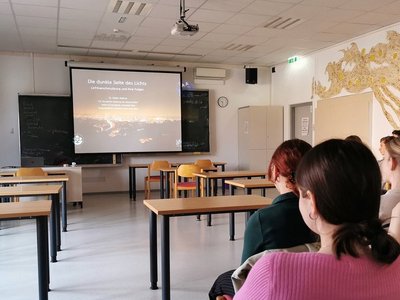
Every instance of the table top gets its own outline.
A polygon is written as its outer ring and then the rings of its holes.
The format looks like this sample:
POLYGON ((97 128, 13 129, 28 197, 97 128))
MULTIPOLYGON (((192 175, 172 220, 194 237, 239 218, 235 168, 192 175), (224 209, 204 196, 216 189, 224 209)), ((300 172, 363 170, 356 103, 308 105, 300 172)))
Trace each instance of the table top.
MULTIPOLYGON (((136 163, 134 164, 129 164, 129 167, 140 168, 146 168, 151 164, 149 163, 136 163)), ((178 162, 174 162, 170 164, 175 167, 180 165, 181 164, 192 164, 195 162, 182 162, 176 163, 178 162)), ((220 166, 225 165, 228 163, 224 162, 214 162, 212 163, 216 166, 220 166)))
POLYGON ((3 177, 14 176, 16 173, 16 171, 0 171, 0 177, 1 177, 5 176, 3 177))
POLYGON ((167 172, 174 172, 178 169, 175 167, 170 167, 168 168, 160 168, 160 171, 167 172))
POLYGON ((218 168, 214 166, 209 167, 201 168, 203 172, 214 172, 218 171, 218 168))
POLYGON ((194 173, 194 175, 203 178, 220 179, 225 178, 229 178, 250 177, 255 177, 266 176, 266 172, 256 171, 225 171, 223 172, 210 172, 194 173))
POLYGON ((251 179, 242 179, 230 180, 226 180, 225 183, 231 185, 238 187, 245 188, 273 188, 275 187, 274 183, 267 179, 257 178, 253 178, 251 179))
POLYGON ((0 184, 10 184, 23 183, 27 183, 56 182, 65 181, 65 182, 69 180, 69 177, 66 175, 52 175, 48 176, 20 176, 4 177, 0 177, 0 184))
POLYGON ((260 196, 261 195, 237 195, 233 196, 225 196, 203 197, 179 198, 166 199, 148 200, 144 200, 144 205, 148 207, 152 211, 158 215, 182 215, 203 213, 228 212, 255 210, 262 208, 272 203, 272 199, 260 196))
POLYGON ((12 218, 25 217, 49 216, 51 209, 51 201, 47 200, 39 200, 37 201, 16 202, 4 203, 0 203, 0 219, 12 218))
POLYGON ((62 188, 62 185, 58 184, 53 184, 55 185, 22 185, 12 186, 0 187, 0 197, 19 196, 36 196, 47 195, 58 194, 62 188))

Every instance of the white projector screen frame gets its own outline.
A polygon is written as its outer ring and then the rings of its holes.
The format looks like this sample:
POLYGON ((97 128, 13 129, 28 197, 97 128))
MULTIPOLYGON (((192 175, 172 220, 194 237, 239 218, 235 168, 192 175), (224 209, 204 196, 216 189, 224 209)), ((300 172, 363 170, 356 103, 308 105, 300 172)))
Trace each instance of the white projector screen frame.
POLYGON ((181 72, 145 71, 86 68, 70 67, 71 91, 73 103, 74 137, 75 153, 135 153, 158 152, 182 152, 181 103, 181 72))

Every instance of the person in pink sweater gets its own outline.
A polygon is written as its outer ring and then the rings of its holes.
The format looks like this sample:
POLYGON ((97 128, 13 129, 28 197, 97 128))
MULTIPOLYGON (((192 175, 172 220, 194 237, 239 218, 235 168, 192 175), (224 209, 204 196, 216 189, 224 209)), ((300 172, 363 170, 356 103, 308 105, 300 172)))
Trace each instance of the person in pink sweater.
MULTIPOLYGON (((376 159, 366 146, 358 142, 333 139, 317 145, 304 156, 296 172, 296 179, 300 194, 299 207, 303 218, 309 228, 320 236, 321 246, 320 251, 313 253, 295 253, 277 252, 266 255, 259 259, 250 272, 243 286, 236 294, 234 300, 260 300, 264 299, 283 300, 311 300, 316 299, 331 300, 362 300, 375 299, 396 300, 400 299, 400 217, 390 223, 389 234, 384 230, 378 217, 380 201, 381 175, 376 159)), ((400 205, 393 210, 393 215, 400 216, 400 205)))

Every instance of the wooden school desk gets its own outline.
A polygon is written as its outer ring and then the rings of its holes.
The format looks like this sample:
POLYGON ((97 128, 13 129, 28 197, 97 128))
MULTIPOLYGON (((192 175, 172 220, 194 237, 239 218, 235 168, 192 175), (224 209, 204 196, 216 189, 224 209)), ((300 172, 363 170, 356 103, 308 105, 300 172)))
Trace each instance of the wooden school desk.
POLYGON ((50 213, 52 204, 51 201, 45 200, 40 200, 38 201, 17 202, 7 203, 0 203, 0 219, 11 219, 32 217, 36 219, 37 249, 38 271, 39 300, 48 300, 49 280, 49 269, 48 246, 48 233, 47 220, 50 213))
MULTIPOLYGON (((226 179, 239 178, 247 178, 249 179, 253 177, 258 177, 265 178, 266 174, 265 172, 255 171, 224 171, 222 172, 210 172, 194 173, 194 175, 198 177, 197 178, 198 185, 200 188, 200 178, 202 178, 206 180, 206 196, 211 196, 211 184, 212 180, 215 180, 222 179, 223 187, 223 195, 224 193, 224 184, 226 179)), ((208 215, 207 220, 207 225, 211 227, 211 215, 208 215)))
POLYGON ((4 177, 0 177, 0 185, 10 184, 14 185, 19 184, 28 184, 51 183, 57 183, 62 184, 61 197, 61 206, 62 226, 63 232, 67 232, 67 188, 66 184, 70 178, 66 175, 52 175, 50 176, 22 176, 4 177))
POLYGON ((162 217, 161 250, 162 294, 162 300, 170 300, 170 243, 169 218, 179 216, 195 215, 203 213, 221 213, 240 212, 253 211, 271 204, 273 200, 257 195, 237 195, 235 196, 196 197, 190 198, 179 198, 151 200, 144 200, 144 205, 150 209, 150 275, 151 289, 157 289, 157 282, 158 278, 157 271, 157 215, 162 217))
MULTIPOLYGON (((253 189, 261 189, 263 190, 263 194, 261 195, 265 196, 265 189, 274 188, 275 188, 275 185, 270 181, 266 179, 260 178, 254 178, 250 179, 245 179, 227 180, 224 182, 230 186, 230 194, 234 196, 235 190, 235 188, 239 187, 244 189, 246 194, 250 195, 251 194, 253 189)), ((234 224, 235 222, 235 213, 230 213, 230 223, 234 224)), ((233 226, 233 230, 231 231, 230 240, 234 240, 234 236, 235 232, 233 226)), ((250 216, 248 212, 246 215, 246 222, 250 216)))
MULTIPOLYGON (((60 225, 59 202, 59 194, 63 186, 56 184, 58 185, 22 185, 14 186, 0 187, 0 197, 12 197, 19 196, 17 197, 30 196, 51 196, 51 200, 52 204, 51 206, 50 225, 50 247, 51 261, 56 263, 57 259, 57 251, 61 250, 61 234, 60 225)), ((36 202, 34 201, 26 201, 26 203, 31 202, 36 202)))
MULTIPOLYGON (((129 167, 129 193, 130 199, 132 199, 136 201, 136 169, 141 168, 148 168, 148 167, 150 163, 142 163, 138 164, 130 164, 129 167)), ((225 169, 226 162, 213 162, 213 165, 217 167, 221 167, 221 170, 224 171, 225 169)), ((186 163, 172 163, 170 164, 174 167, 178 166, 181 164, 188 164, 186 163)))

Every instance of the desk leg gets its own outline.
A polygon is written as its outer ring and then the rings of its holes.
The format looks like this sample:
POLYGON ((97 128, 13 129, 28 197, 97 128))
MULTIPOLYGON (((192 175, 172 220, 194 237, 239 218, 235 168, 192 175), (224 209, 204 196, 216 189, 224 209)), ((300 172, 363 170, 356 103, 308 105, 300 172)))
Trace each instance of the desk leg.
MULTIPOLYGON (((235 213, 231 212, 229 217, 230 233, 230 240, 233 241, 235 240, 234 235, 235 237, 235 213)), ((229 186, 230 191, 230 195, 234 195, 235 193, 235 187, 232 185, 229 186)))
POLYGON ((171 180, 170 182, 171 178, 171 174, 167 172, 166 175, 166 183, 165 198, 170 198, 171 180))
POLYGON ((230 240, 233 241, 235 240, 235 215, 234 213, 230 213, 229 217, 230 231, 230 240))
MULTIPOLYGON (((221 179, 222 191, 222 195, 225 195, 225 179, 223 178, 221 179)), ((223 164, 222 163, 221 168, 222 172, 226 171, 225 170, 225 165, 223 164)))
POLYGON ((132 169, 133 168, 129 167, 129 196, 131 200, 132 198, 133 195, 132 194, 132 169))
MULTIPOLYGON (((247 227, 247 223, 250 217, 253 212, 249 211, 246 212, 246 216, 245 221, 247 227)), ((246 188, 245 191, 247 195, 251 195, 252 194, 252 190, 248 188, 246 188)))
MULTIPOLYGON (((206 185, 206 192, 208 197, 212 196, 211 193, 211 179, 209 178, 207 178, 206 185)), ((207 226, 211 226, 212 224, 212 218, 210 213, 208 214, 207 215, 207 226)))
POLYGON ((218 179, 214 179, 213 182, 213 186, 212 191, 213 189, 213 195, 216 196, 218 195, 218 179))
POLYGON ((62 203, 62 224, 63 228, 62 230, 63 232, 67 232, 67 196, 66 183, 64 180, 62 183, 62 195, 61 199, 62 203))
MULTIPOLYGON (((196 181, 196 196, 199 197, 200 197, 202 192, 201 189, 201 178, 197 176, 196 181)), ((201 216, 199 213, 197 216, 197 221, 200 221, 201 220, 201 216)))
POLYGON ((170 300, 170 248, 169 225, 169 216, 163 216, 161 246, 162 277, 162 300, 170 300))
POLYGON ((39 297, 40 300, 48 300, 49 280, 49 265, 48 250, 47 252, 48 246, 48 238, 47 215, 42 217, 36 217, 37 237, 37 246, 38 268, 38 275, 39 297))
POLYGON ((149 225, 150 231, 150 280, 151 284, 150 289, 154 290, 158 289, 157 283, 158 279, 158 275, 157 254, 157 216, 154 212, 150 211, 150 221, 149 225))
POLYGON ((54 196, 55 200, 54 202, 56 205, 56 235, 57 247, 57 251, 61 251, 61 226, 60 207, 60 199, 59 194, 55 195, 52 195, 52 199, 54 196))
POLYGON ((50 248, 51 262, 57 262, 57 223, 56 210, 58 206, 56 204, 57 200, 53 196, 51 197, 52 201, 50 219, 50 248))
POLYGON ((160 199, 164 199, 164 194, 165 196, 164 189, 164 172, 160 170, 160 199))
POLYGON ((129 167, 129 191, 130 199, 134 198, 133 199, 135 202, 136 200, 136 168, 134 167, 129 167))

